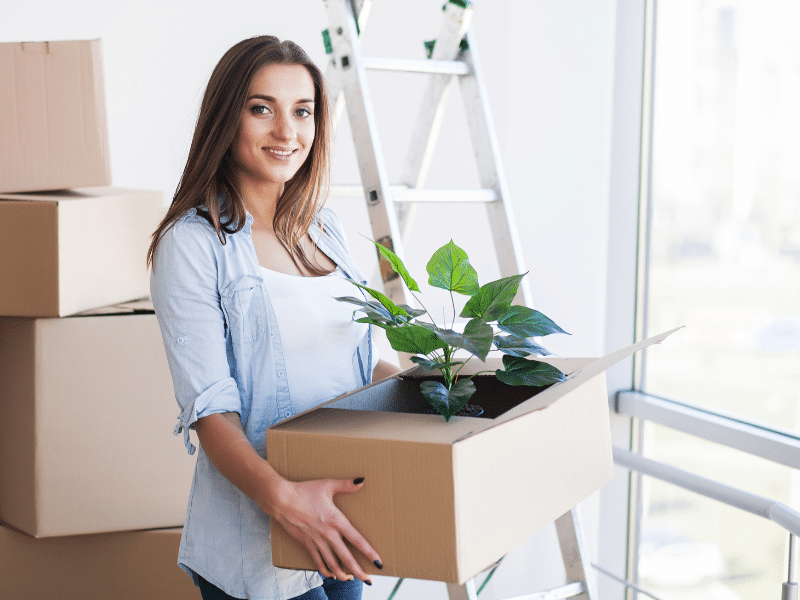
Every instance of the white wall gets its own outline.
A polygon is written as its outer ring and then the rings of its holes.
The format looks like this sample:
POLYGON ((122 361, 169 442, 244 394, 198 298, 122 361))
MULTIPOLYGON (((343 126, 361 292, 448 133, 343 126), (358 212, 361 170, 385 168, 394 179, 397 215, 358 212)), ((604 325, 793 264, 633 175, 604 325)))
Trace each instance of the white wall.
MULTIPOLYGON (((536 306, 574 335, 546 341, 549 347, 567 356, 604 354, 615 21, 616 1, 476 0, 474 27, 478 43, 536 306)), ((9 0, 0 23, 0 41, 102 38, 114 185, 162 190, 169 200, 180 177, 203 87, 217 59, 234 42, 254 34, 269 33, 298 42, 323 67, 326 61, 319 32, 327 26, 323 0, 229 0, 226 4, 204 0, 142 0, 132 3, 91 0, 9 0)), ((431 251, 451 238, 467 249, 484 282, 497 276, 496 263, 479 255, 487 246, 483 207, 470 207, 456 213, 453 206, 421 209, 414 234, 406 241, 407 261, 413 273, 422 273, 431 251)), ((423 57, 422 41, 436 37, 443 0, 375 0, 363 47, 372 54, 423 57)), ((415 96, 423 84, 413 76, 376 75, 370 79, 390 176, 397 175, 407 140, 408 122, 416 115, 415 96)), ((444 187, 477 185, 459 97, 455 89, 430 178, 430 185, 444 187)), ((518 554, 528 570, 505 568, 480 597, 492 598, 557 583, 561 567, 554 561, 553 534, 547 530, 518 554)), ((372 246, 357 234, 370 234, 366 213, 359 201, 337 200, 332 202, 345 221, 356 258, 368 269, 374 261, 372 246)), ((339 131, 335 182, 354 183, 359 178, 346 122, 339 131)), ((413 598, 412 585, 422 585, 430 597, 444 597, 441 584, 411 583, 396 598, 413 598)), ((367 598, 386 598, 388 580, 368 591, 367 598)), ((597 501, 591 502, 585 512, 596 522, 597 501)))

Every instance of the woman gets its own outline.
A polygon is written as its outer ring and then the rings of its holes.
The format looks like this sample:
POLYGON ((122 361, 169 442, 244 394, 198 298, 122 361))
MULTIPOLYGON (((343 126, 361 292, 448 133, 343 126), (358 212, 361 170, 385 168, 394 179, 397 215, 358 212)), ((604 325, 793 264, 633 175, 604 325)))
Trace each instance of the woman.
POLYGON ((345 277, 365 281, 348 254, 339 221, 331 210, 321 208, 328 185, 330 144, 329 104, 322 74, 297 45, 268 35, 236 43, 220 60, 208 83, 183 176, 168 212, 153 236, 147 262, 152 265, 151 292, 167 353, 181 415, 175 433, 183 432, 188 451, 195 453, 187 430, 195 428, 200 446, 178 561, 200 587, 204 598, 290 599, 360 598, 362 581, 371 582, 346 545, 345 540, 382 569, 379 555, 333 504, 334 494, 356 492, 368 483, 362 479, 289 482, 278 475, 266 460, 265 431, 273 423, 398 370, 375 357, 369 326, 353 322, 351 310, 332 298, 353 293, 345 277), (271 564, 270 520, 276 521, 306 547, 320 573, 273 568, 271 564))

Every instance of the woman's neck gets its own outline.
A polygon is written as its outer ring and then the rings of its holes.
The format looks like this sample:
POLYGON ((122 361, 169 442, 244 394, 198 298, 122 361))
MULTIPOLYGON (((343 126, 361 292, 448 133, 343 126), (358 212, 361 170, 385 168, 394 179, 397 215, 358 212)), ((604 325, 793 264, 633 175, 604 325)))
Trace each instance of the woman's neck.
POLYGON ((273 223, 277 207, 278 200, 283 190, 283 184, 260 185, 256 186, 240 180, 238 188, 241 194, 246 209, 252 215, 255 222, 261 227, 269 230, 273 230, 273 223))

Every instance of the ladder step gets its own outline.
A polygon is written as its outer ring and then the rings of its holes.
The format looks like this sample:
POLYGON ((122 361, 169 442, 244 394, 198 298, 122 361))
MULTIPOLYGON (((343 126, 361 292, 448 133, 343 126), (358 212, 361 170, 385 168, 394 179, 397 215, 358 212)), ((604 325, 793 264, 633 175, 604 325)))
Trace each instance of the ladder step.
POLYGON ((395 71, 419 73, 427 73, 451 75, 467 75, 471 72, 469 67, 464 61, 454 61, 423 59, 415 59, 384 57, 362 57, 364 68, 374 70, 395 71))
MULTIPOLYGON (((389 188, 394 202, 418 202, 422 203, 443 202, 486 203, 499 201, 497 194, 493 189, 416 189, 405 186, 390 186, 389 188)), ((338 185, 330 187, 330 196, 342 198, 363 198, 365 194, 362 186, 353 185, 349 186, 338 185)))
POLYGON ((586 592, 586 586, 584 582, 575 582, 546 591, 523 595, 504 599, 505 600, 560 600, 577 596, 586 592))

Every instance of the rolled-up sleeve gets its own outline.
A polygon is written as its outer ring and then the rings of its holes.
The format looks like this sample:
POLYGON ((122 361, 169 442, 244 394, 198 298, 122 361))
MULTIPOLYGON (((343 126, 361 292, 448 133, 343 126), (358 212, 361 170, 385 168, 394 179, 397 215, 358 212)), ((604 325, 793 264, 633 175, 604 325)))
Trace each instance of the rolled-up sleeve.
POLYGON ((215 234, 203 224, 185 219, 178 220, 164 235, 156 248, 151 275, 151 296, 160 328, 172 377, 176 400, 180 406, 179 421, 174 430, 175 435, 184 432, 184 442, 189 453, 193 454, 196 450, 189 437, 189 431, 197 419, 216 413, 229 412, 241 413, 241 398, 229 364, 226 346, 226 325, 218 288, 218 259, 214 244, 220 244, 215 234))

